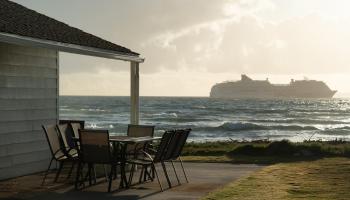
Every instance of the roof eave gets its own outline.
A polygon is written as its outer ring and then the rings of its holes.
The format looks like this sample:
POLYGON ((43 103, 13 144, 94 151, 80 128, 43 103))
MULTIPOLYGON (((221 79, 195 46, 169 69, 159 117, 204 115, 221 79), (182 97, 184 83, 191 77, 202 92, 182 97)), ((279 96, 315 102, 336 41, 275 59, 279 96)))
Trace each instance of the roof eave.
POLYGON ((130 55, 108 50, 84 46, 59 42, 54 41, 35 38, 0 32, 0 41, 8 43, 16 44, 21 45, 27 45, 53 49, 60 51, 72 53, 92 56, 120 60, 134 62, 142 63, 145 59, 137 55, 130 55))

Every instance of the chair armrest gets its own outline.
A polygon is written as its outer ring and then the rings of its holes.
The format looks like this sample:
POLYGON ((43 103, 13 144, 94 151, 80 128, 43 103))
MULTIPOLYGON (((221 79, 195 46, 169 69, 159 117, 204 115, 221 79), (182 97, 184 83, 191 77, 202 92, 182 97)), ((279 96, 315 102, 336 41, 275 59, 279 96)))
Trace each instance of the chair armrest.
POLYGON ((146 152, 142 150, 140 151, 143 153, 145 153, 143 154, 153 162, 153 159, 151 155, 146 152))

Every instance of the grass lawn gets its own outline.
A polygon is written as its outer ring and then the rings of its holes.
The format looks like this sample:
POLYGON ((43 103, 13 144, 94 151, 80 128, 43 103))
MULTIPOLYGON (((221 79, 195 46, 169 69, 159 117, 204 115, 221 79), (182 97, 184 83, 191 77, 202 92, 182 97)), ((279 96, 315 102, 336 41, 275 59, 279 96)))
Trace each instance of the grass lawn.
POLYGON ((229 185, 208 195, 204 200, 229 200, 233 199, 246 200, 281 199, 285 200, 294 199, 323 199, 327 200, 350 199, 350 142, 340 141, 331 141, 327 142, 315 141, 308 141, 296 143, 285 141, 272 142, 270 141, 261 141, 241 142, 230 141, 224 142, 190 143, 185 146, 183 160, 187 161, 204 162, 250 163, 255 164, 268 164, 262 170, 229 185))
POLYGON ((283 163, 271 165, 253 174, 248 177, 244 178, 210 194, 202 200, 226 200, 237 199, 241 200, 250 199, 254 200, 273 199, 281 199, 285 200, 294 199, 323 199, 331 200, 350 199, 350 158, 332 157, 334 158, 323 158, 318 160, 283 163))

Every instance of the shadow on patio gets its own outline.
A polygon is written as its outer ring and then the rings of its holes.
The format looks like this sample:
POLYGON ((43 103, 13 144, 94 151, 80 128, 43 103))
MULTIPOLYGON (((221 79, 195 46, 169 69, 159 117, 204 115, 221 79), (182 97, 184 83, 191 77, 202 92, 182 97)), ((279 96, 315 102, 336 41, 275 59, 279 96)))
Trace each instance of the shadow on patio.
MULTIPOLYGON (((130 189, 124 190, 118 190, 119 179, 113 182, 113 192, 107 194, 106 189, 107 182, 102 178, 98 180, 98 184, 78 191, 74 190, 72 179, 66 180, 63 174, 57 184, 52 182, 53 174, 50 174, 50 178, 45 186, 40 185, 44 173, 25 176, 0 182, 0 199, 23 199, 34 200, 48 199, 52 200, 65 199, 82 199, 86 200, 93 199, 101 199, 105 200, 118 198, 119 199, 133 200, 134 199, 152 199, 156 200, 167 199, 197 199, 205 195, 209 192, 218 188, 243 176, 245 176, 261 168, 263 166, 251 165, 238 165, 218 163, 185 163, 186 168, 189 176, 189 183, 185 182, 184 177, 180 176, 181 185, 178 184, 173 172, 169 169, 169 173, 173 187, 160 193, 159 185, 155 182, 150 182, 134 185, 130 189)), ((165 187, 167 185, 163 174, 160 174, 162 183, 165 187)))

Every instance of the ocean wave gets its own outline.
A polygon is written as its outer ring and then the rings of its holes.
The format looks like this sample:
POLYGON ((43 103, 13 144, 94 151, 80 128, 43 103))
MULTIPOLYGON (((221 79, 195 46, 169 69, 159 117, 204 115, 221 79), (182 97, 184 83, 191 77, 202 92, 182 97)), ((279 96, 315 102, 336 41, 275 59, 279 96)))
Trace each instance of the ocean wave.
POLYGON ((198 118, 194 117, 190 118, 191 117, 184 118, 186 117, 172 118, 166 118, 155 117, 151 118, 143 118, 143 120, 145 120, 151 123, 157 122, 168 123, 184 123, 184 124, 196 122, 204 122, 204 123, 212 121, 216 121, 215 119, 205 118, 198 118))
POLYGON ((148 114, 143 114, 144 117, 170 117, 175 118, 173 117, 177 118, 178 116, 178 114, 174 112, 168 112, 170 113, 166 112, 161 112, 163 113, 155 113, 151 114, 147 113, 148 114))
POLYGON ((320 134, 333 135, 350 135, 350 126, 342 126, 344 127, 331 128, 327 128, 324 130, 320 132, 320 134))
POLYGON ((91 108, 87 109, 83 108, 81 109, 80 110, 80 111, 84 111, 95 112, 105 112, 105 110, 96 108, 96 109, 91 108))
POLYGON ((63 111, 72 111, 74 109, 66 108, 61 108, 58 110, 63 111))
POLYGON ((251 122, 271 123, 294 123, 311 124, 350 124, 350 122, 342 121, 331 120, 313 119, 256 119, 252 119, 251 122))
POLYGON ((236 123, 226 122, 221 125, 216 127, 200 127, 196 128, 196 130, 205 131, 234 131, 263 130, 283 130, 288 131, 307 130, 320 130, 317 128, 312 126, 308 126, 288 125, 264 125, 252 123, 244 123, 240 122, 236 123))
POLYGON ((86 128, 99 129, 104 127, 102 126, 100 126, 94 123, 88 123, 86 126, 86 128))

